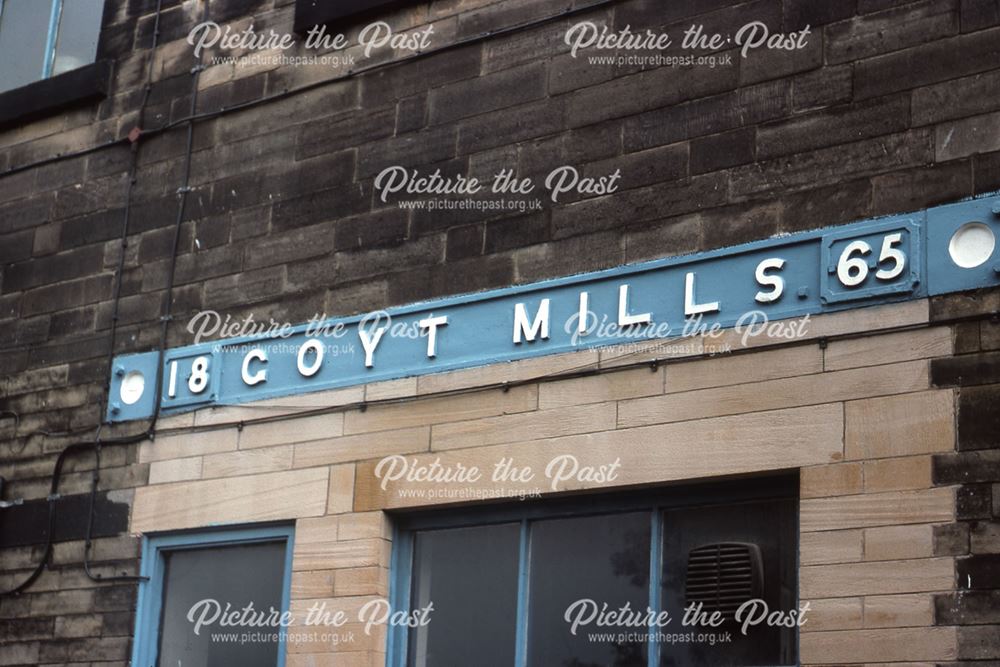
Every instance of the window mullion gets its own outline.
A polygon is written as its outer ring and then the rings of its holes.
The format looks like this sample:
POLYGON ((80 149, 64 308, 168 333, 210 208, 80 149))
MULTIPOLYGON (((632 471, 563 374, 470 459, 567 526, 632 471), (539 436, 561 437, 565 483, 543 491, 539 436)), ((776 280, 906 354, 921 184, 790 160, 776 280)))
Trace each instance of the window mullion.
POLYGON ((62 4, 62 0, 50 0, 52 1, 46 46, 45 51, 42 76, 43 79, 50 77, 54 66, 56 44, 59 28, 59 21, 61 13, 62 4))
MULTIPOLYGON (((651 516, 650 554, 649 593, 648 601, 649 607, 655 614, 659 614, 661 608, 659 591, 660 591, 662 571, 663 513, 659 508, 654 507, 651 516)), ((654 639, 658 628, 650 627, 647 650, 647 667, 656 667, 659 663, 659 643, 654 639)))
POLYGON ((526 667, 527 662, 528 614, 529 575, 530 569, 529 557, 530 553, 530 533, 527 519, 522 519, 520 529, 517 604, 516 610, 515 649, 515 667, 526 667))

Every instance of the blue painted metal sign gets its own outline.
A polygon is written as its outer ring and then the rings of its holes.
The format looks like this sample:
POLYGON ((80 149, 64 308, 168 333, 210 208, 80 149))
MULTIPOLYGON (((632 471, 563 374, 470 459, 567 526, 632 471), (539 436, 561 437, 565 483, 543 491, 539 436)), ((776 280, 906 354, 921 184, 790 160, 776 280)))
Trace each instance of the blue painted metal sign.
MULTIPOLYGON (((165 414, 217 404, 231 404, 617 344, 679 336, 693 320, 704 326, 732 327, 753 312, 777 320, 911 299, 967 289, 1000 285, 1000 254, 995 245, 1000 231, 1000 194, 910 213, 681 257, 665 259, 527 285, 419 303, 354 317, 320 320, 281 330, 275 335, 224 339, 165 351, 162 358, 160 408, 165 414)), ((108 419, 118 421, 150 417, 155 411, 158 352, 119 356, 114 363, 108 419)), ((195 333, 205 320, 192 322, 195 333)))

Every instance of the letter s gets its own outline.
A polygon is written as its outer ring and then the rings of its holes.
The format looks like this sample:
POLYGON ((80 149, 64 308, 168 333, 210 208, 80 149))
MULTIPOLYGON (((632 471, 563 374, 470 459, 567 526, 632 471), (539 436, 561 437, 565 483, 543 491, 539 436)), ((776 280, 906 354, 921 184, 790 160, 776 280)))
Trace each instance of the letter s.
POLYGON ((775 258, 769 258, 760 262, 757 267, 755 273, 755 277, 758 283, 763 287, 772 287, 772 291, 767 292, 759 290, 755 296, 755 300, 760 303, 768 303, 776 301, 780 298, 784 290, 785 282, 782 277, 774 275, 767 275, 765 271, 772 270, 782 270, 785 263, 785 259, 775 258))

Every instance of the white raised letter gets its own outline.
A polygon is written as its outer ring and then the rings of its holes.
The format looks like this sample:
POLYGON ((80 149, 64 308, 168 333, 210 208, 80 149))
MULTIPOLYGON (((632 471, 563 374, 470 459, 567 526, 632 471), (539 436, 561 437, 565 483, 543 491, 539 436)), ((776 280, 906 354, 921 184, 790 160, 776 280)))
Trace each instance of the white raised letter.
POLYGON ((765 272, 772 269, 781 270, 785 263, 785 259, 775 258, 768 258, 759 263, 755 272, 755 276, 758 283, 763 287, 770 287, 774 288, 770 292, 758 291, 755 297, 756 302, 767 303, 778 300, 782 294, 785 286, 785 282, 783 278, 777 275, 769 276, 765 272))
POLYGON ((241 372, 242 380, 246 385, 252 386, 267 380, 266 369, 262 368, 252 375, 249 372, 249 365, 251 361, 257 360, 266 363, 268 359, 266 352, 258 347, 249 351, 245 356, 242 365, 241 372))
POLYGON ((702 304, 695 303, 695 273, 687 272, 685 282, 685 315, 688 316, 702 313, 715 312, 719 311, 719 302, 710 302, 702 304))
POLYGON ((433 359, 436 355, 436 335, 438 326, 447 325, 447 316, 439 316, 437 317, 431 317, 420 320, 418 323, 420 327, 428 332, 427 356, 433 359))
POLYGON ((374 334, 371 337, 362 327, 357 330, 362 343, 363 348, 365 352, 365 366, 369 368, 373 366, 373 355, 376 348, 383 335, 388 327, 382 327, 375 330, 374 334))
POLYGON ((623 327, 638 324, 645 324, 651 322, 651 315, 649 312, 636 315, 628 315, 628 291, 629 287, 626 283, 619 286, 619 296, 618 325, 623 327))
POLYGON ((578 333, 582 335, 587 333, 588 327, 588 314, 589 296, 588 292, 581 292, 579 299, 578 329, 578 333))
POLYGON ((534 319, 529 325, 527 312, 524 303, 517 303, 515 307, 513 338, 513 343, 522 343, 522 334, 526 341, 531 342, 540 334, 543 339, 549 339, 549 313, 550 299, 542 299, 534 319))
POLYGON ((297 364, 298 372, 305 377, 309 377, 316 374, 320 368, 324 357, 324 349, 322 343, 316 339, 308 339, 299 349, 297 359, 297 364), (307 365, 305 361, 305 354, 312 349, 315 353, 315 359, 311 365, 307 365))

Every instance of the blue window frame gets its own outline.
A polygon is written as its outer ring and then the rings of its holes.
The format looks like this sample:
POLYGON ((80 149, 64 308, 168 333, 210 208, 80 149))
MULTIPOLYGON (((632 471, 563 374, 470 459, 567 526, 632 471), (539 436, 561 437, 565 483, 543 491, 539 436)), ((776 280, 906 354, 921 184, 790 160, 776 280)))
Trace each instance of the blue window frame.
MULTIPOLYGON (((395 626, 388 631, 388 666, 436 667, 477 645, 473 641, 453 650, 441 644, 454 644, 470 633, 457 627, 466 622, 478 633, 478 624, 492 622, 480 609, 442 610, 433 597, 443 591, 446 600, 467 599, 478 589, 500 609, 514 609, 511 632, 503 620, 483 635, 493 664, 529 667, 552 664, 608 664, 656 667, 697 664, 730 665, 798 665, 798 634, 796 629, 767 630, 764 639, 752 629, 746 641, 736 640, 734 657, 726 657, 720 647, 677 650, 658 639, 654 630, 640 646, 615 646, 608 655, 578 662, 565 640, 578 641, 562 632, 551 599, 559 595, 560 581, 574 585, 572 570, 597 552, 601 563, 613 562, 615 573, 595 589, 588 575, 576 581, 588 581, 579 598, 596 589, 632 602, 636 592, 629 586, 640 585, 642 599, 630 607, 670 613, 674 620, 664 633, 680 633, 678 613, 691 599, 692 587, 684 588, 698 573, 692 566, 706 547, 743 548, 757 559, 759 596, 785 611, 798 610, 798 477, 793 474, 691 486, 667 487, 651 492, 581 496, 490 508, 401 513, 395 516, 390 595, 393 608, 415 610, 435 601, 426 632, 431 633, 436 619, 445 618, 437 644, 418 629, 395 626), (606 548, 629 529, 640 526, 643 534, 630 540, 637 548, 606 548), (516 600, 496 600, 496 579, 513 582, 516 600), (511 650, 492 642, 490 636, 514 637, 511 650), (461 557, 451 553, 457 545, 473 563, 465 568, 461 557), (427 597, 433 579, 458 581, 441 584, 427 597), (566 541, 568 553, 558 554, 559 541, 566 541)), ((580 573, 593 574, 595 568, 581 565, 580 573)))
POLYGON ((0 0, 0 62, 5 63, 0 70, 0 92, 13 89, 83 67, 95 61, 103 14, 104 0, 0 0))
MULTIPOLYGON (((141 574, 145 579, 140 585, 137 606, 135 637, 130 665, 134 667, 152 667, 161 663, 159 654, 165 631, 165 611, 171 593, 167 584, 170 559, 176 555, 188 556, 195 553, 210 557, 217 556, 220 564, 225 567, 227 550, 242 547, 277 546, 283 550, 278 559, 277 571, 272 573, 281 579, 272 585, 280 590, 281 614, 289 610, 294 530, 291 525, 259 525, 247 527, 190 531, 145 536, 141 557, 141 574)), ((278 667, 285 665, 285 648, 284 633, 277 629, 281 638, 277 643, 275 663, 278 667)), ((254 572, 266 580, 268 572, 254 572)))

